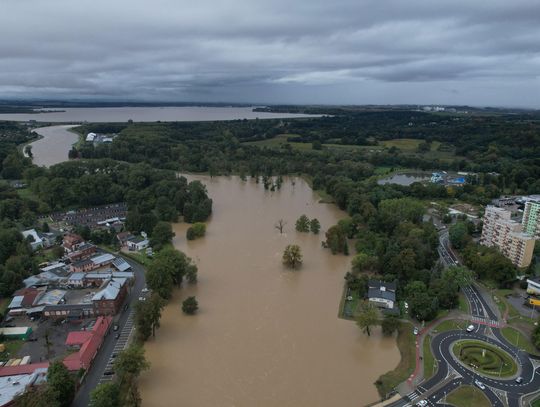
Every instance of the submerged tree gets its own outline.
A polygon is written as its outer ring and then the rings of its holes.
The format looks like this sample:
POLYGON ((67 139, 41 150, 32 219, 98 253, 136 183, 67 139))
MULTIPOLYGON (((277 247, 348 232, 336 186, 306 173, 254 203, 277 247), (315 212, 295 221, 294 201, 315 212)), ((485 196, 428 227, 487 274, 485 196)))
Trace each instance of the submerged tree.
POLYGON ((280 234, 284 233, 283 232, 284 226, 288 223, 282 219, 280 219, 275 223, 274 227, 278 230, 279 230, 280 234))
POLYGON ((297 232, 309 232, 310 228, 310 222, 308 217, 304 214, 297 219, 295 227, 297 232))
POLYGON ((371 333, 371 327, 375 326, 375 325, 379 324, 379 317, 378 312, 374 306, 370 305, 365 305, 362 310, 357 317, 357 325, 364 331, 362 332, 366 333, 369 337, 371 333))
POLYGON ((316 218, 314 218, 310 221, 310 225, 309 226, 312 233, 317 234, 319 233, 320 229, 320 223, 318 219, 316 218))
POLYGON ((198 309, 198 303, 196 299, 196 297, 192 296, 184 300, 182 304, 182 311, 185 313, 189 315, 193 315, 198 309))
POLYGON ((295 269, 302 264, 302 257, 301 248, 297 245, 288 245, 285 249, 283 255, 283 263, 290 268, 295 269))

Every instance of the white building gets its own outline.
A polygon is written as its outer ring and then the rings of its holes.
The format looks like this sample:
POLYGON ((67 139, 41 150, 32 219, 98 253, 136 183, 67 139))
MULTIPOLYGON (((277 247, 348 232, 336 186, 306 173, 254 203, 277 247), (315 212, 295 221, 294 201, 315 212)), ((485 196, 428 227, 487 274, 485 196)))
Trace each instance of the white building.
POLYGON ((34 229, 30 229, 22 232, 23 237, 27 240, 29 236, 33 237, 29 240, 33 240, 29 243, 34 251, 39 249, 43 247, 43 241, 36 230, 34 229))

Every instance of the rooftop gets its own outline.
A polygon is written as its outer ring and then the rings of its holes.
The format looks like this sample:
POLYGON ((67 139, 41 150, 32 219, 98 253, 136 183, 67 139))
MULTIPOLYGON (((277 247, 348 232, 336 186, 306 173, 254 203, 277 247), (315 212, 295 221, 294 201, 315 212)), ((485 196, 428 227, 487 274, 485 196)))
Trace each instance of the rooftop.
POLYGON ((116 299, 123 285, 125 284, 126 280, 125 278, 115 278, 106 283, 105 287, 95 294, 92 299, 93 301, 106 300, 112 300, 116 299))
POLYGON ((95 264, 100 264, 108 262, 112 262, 116 257, 109 253, 105 253, 100 255, 92 257, 90 260, 95 264))

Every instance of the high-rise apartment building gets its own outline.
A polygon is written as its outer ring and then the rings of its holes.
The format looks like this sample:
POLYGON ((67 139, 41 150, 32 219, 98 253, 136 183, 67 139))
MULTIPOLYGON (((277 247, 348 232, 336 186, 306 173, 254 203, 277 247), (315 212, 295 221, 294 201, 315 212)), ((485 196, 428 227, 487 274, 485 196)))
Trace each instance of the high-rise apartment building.
POLYGON ((525 207, 524 212, 522 224, 523 224, 523 231, 528 234, 538 239, 540 238, 540 200, 532 200, 525 203, 525 207))
POLYGON ((498 248, 504 256, 510 259, 514 265, 521 268, 528 267, 532 259, 534 249, 535 241, 534 237, 530 234, 523 232, 523 225, 511 219, 511 212, 505 209, 487 205, 483 219, 483 228, 480 243, 486 246, 494 246, 498 248))

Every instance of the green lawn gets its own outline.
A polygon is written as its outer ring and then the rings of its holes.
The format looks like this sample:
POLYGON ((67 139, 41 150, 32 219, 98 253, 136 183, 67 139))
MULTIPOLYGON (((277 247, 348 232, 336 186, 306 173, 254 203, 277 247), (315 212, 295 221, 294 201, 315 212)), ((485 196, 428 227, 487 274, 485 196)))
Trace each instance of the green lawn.
MULTIPOLYGON (((395 139, 383 141, 381 143, 384 147, 388 148, 395 147, 405 152, 412 152, 416 151, 419 145, 424 140, 418 139, 410 139, 405 138, 401 139, 395 139)), ((432 149, 434 147, 432 144, 432 149)))
POLYGON ((399 384, 407 379, 411 375, 414 370, 416 361, 416 353, 415 338, 411 324, 407 323, 402 323, 398 331, 397 340, 397 344, 401 357, 400 361, 395 369, 380 376, 375 383, 378 391, 381 397, 385 397, 389 393, 399 384))
POLYGON ((455 320, 446 320, 435 326, 433 331, 438 333, 443 332, 454 330, 461 330, 465 329, 467 325, 467 321, 455 320))
POLYGON ((292 137, 299 136, 295 134, 281 134, 269 139, 256 141, 252 141, 243 143, 243 144, 248 145, 256 146, 258 147, 279 148, 286 144, 290 144, 293 149, 302 150, 312 150, 312 143, 287 142, 287 138, 292 137))
POLYGON ((519 318, 520 316, 519 312, 508 302, 505 296, 513 293, 513 290, 509 289, 499 289, 493 291, 494 298, 502 314, 505 315, 506 311, 508 311, 508 319, 519 318))
POLYGON ((424 340, 423 347, 423 354, 424 376, 426 380, 435 374, 437 363, 432 353, 430 345, 431 345, 431 336, 426 336, 424 340))
POLYGON ((447 402, 457 407, 490 407, 491 404, 485 395, 481 391, 476 388, 472 386, 462 386, 450 393, 447 397, 447 402))
POLYGON ((509 342, 531 354, 539 354, 539 350, 529 341, 531 340, 519 331, 509 326, 500 329, 503 335, 509 342))
POLYGON ((531 405, 533 407, 540 407, 540 398, 539 398, 535 400, 531 403, 531 405))
POLYGON ((458 309, 463 312, 467 314, 469 314, 469 304, 464 294, 460 292, 458 300, 459 301, 458 305, 458 309))
POLYGON ((454 355, 460 359, 465 364, 473 366, 475 370, 487 375, 502 377, 509 377, 515 375, 518 370, 517 365, 510 354, 495 346, 489 345, 481 341, 473 340, 463 340, 457 342, 452 349, 454 355))

